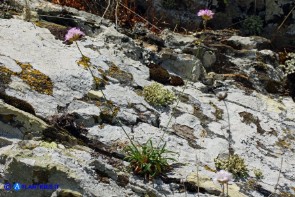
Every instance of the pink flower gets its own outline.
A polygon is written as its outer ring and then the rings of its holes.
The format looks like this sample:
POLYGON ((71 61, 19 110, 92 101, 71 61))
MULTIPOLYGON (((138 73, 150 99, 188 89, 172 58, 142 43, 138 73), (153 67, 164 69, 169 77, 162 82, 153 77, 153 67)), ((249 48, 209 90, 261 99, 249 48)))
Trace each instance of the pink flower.
POLYGON ((217 183, 224 184, 232 182, 233 180, 232 174, 226 171, 222 170, 218 172, 217 172, 214 178, 213 179, 214 182, 217 183))
POLYGON ((72 29, 68 30, 67 34, 65 36, 65 41, 67 41, 72 42, 77 40, 86 35, 79 29, 77 28, 70 28, 72 29))
POLYGON ((214 14, 211 10, 207 9, 203 9, 205 10, 201 10, 198 12, 198 16, 200 16, 204 19, 202 20, 207 20, 205 21, 212 19, 214 14))

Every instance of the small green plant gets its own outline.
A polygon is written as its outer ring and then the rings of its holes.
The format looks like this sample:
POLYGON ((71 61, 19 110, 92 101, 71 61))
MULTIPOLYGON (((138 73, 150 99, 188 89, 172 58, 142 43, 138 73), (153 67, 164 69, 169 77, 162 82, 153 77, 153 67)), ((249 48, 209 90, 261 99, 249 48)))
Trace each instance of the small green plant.
POLYGON ((149 139, 145 144, 138 147, 131 145, 127 146, 125 150, 127 154, 126 159, 126 160, 130 162, 131 167, 132 171, 136 174, 144 175, 147 180, 148 180, 150 176, 152 177, 156 176, 165 171, 169 169, 169 166, 168 161, 177 161, 173 158, 167 157, 165 155, 173 153, 174 155, 175 153, 166 149, 166 143, 161 147, 157 148, 153 147, 153 144, 151 139, 149 139))
POLYGON ((280 65, 280 67, 284 72, 287 76, 288 75, 292 73, 295 73, 295 53, 288 53, 286 57, 288 59, 286 60, 284 65, 280 65))
POLYGON ((243 23, 242 27, 244 32, 247 34, 252 35, 260 35, 262 31, 263 27, 263 23, 262 19, 258 16, 254 15, 247 17, 243 23))
POLYGON ((177 5, 176 0, 162 0, 162 6, 166 9, 176 9, 177 7, 177 5))
POLYGON ((218 157, 214 159, 216 169, 219 170, 227 170, 227 171, 232 173, 235 178, 246 178, 249 176, 248 173, 248 169, 245 163, 243 158, 236 154, 229 156, 229 158, 225 159, 219 159, 218 157))
POLYGON ((144 87, 143 91, 143 95, 146 101, 153 105, 158 106, 166 106, 173 103, 174 102, 176 98, 173 92, 169 91, 170 90, 165 89, 163 85, 155 82, 154 81, 151 85, 144 87))
POLYGON ((256 169, 256 167, 253 171, 256 179, 259 180, 263 179, 264 176, 262 171, 260 169, 256 169))
POLYGON ((245 186, 247 190, 255 190, 256 187, 257 189, 258 184, 257 179, 251 178, 249 179, 245 182, 245 186))

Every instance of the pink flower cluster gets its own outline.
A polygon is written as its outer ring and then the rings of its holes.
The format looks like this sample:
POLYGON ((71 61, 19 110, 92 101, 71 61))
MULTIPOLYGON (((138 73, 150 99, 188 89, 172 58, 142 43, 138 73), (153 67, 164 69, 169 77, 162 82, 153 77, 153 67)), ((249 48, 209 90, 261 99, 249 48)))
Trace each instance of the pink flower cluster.
POLYGON ((201 10, 198 12, 198 16, 200 16, 204 19, 202 20, 207 20, 205 21, 212 19, 214 14, 211 10, 207 9, 203 9, 205 10, 201 10))
POLYGON ((214 178, 213 179, 214 182, 217 183, 224 184, 231 183, 233 180, 232 174, 226 171, 222 170, 218 172, 217 172, 214 178))
POLYGON ((72 42, 77 40, 86 35, 79 29, 77 28, 70 28, 72 29, 68 30, 67 34, 65 36, 65 41, 67 41, 72 42))

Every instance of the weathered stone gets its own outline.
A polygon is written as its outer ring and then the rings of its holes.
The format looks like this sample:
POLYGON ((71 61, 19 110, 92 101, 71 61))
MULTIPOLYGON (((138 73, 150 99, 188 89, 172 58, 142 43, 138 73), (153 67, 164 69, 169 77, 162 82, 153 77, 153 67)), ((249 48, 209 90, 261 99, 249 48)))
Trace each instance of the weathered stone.
MULTIPOLYGON (((212 179, 204 175, 200 174, 192 173, 187 177, 187 181, 195 184, 201 188, 202 189, 203 189, 210 194, 219 195, 221 194, 221 187, 213 183, 212 179)), ((240 192, 240 188, 235 184, 230 184, 228 187, 228 193, 229 197, 245 197, 247 196, 240 192)))
POLYGON ((0 129, 1 136, 7 137, 10 138, 26 139, 34 137, 41 137, 42 135, 42 131, 49 127, 48 126, 44 121, 26 112, 24 112, 14 107, 7 104, 0 100, 0 125, 1 131, 0 129))
POLYGON ((161 54, 162 60, 161 66, 162 66, 171 72, 175 73, 183 78, 188 79, 194 81, 198 81, 202 73, 201 74, 202 68, 201 70, 202 65, 200 61, 201 60, 199 60, 193 56, 188 54, 175 54, 168 52, 162 51, 161 54))
POLYGON ((73 113, 78 115, 77 122, 78 124, 82 124, 86 127, 89 127, 94 125, 100 121, 100 117, 101 110, 96 106, 95 105, 86 103, 82 101, 79 101, 75 100, 69 105, 66 112, 71 114, 73 113))
POLYGON ((271 44, 269 40, 265 38, 256 36, 249 37, 233 36, 231 37, 224 42, 234 48, 239 50, 244 49, 256 49, 260 50, 265 49, 269 49, 271 46, 271 44))
MULTIPOLYGON (((231 152, 241 156, 249 169, 260 168, 265 176, 261 181, 261 191, 273 191, 280 169, 281 173, 279 185, 280 190, 290 192, 294 182, 294 156, 295 104, 282 90, 282 73, 278 68, 279 61, 276 53, 268 49, 269 41, 259 37, 231 37, 238 32, 230 30, 216 31, 207 30, 192 36, 165 32, 160 36, 165 39, 165 49, 162 40, 150 35, 150 40, 160 45, 152 50, 145 49, 141 39, 150 33, 148 28, 134 36, 136 41, 117 31, 114 24, 104 25, 97 16, 66 7, 63 9, 72 13, 70 22, 77 21, 76 25, 88 34, 78 44, 82 53, 89 58, 91 72, 86 68, 76 65, 82 56, 75 45, 64 45, 47 30, 16 19, 0 21, 1 44, 0 49, 0 90, 3 101, 15 106, 21 111, 2 102, 3 109, 0 113, 0 178, 9 182, 19 181, 24 183, 39 182, 60 183, 60 189, 56 191, 23 191, 22 196, 57 196, 59 191, 69 191, 68 195, 97 196, 182 196, 182 181, 192 172, 196 172, 196 163, 200 173, 213 177, 215 168, 214 160, 217 156, 231 152), (120 160, 124 159, 123 150, 130 142, 126 134, 138 145, 146 143, 151 138, 155 147, 165 145, 167 150, 177 152, 166 155, 176 159, 177 166, 159 179, 146 183, 139 177, 132 175, 124 169, 130 164, 120 160), (165 87, 179 95, 180 102, 165 108, 155 108, 149 105, 140 94, 143 87, 150 84, 149 69, 142 62, 148 65, 153 61, 168 70, 167 84, 172 85, 172 81, 182 84, 181 78, 173 78, 172 72, 188 80, 185 87, 165 87), (23 65, 32 65, 27 71, 32 71, 34 79, 46 75, 52 82, 52 94, 43 94, 41 89, 22 79, 19 74, 23 72, 23 65), (207 85, 199 82, 191 83, 205 76, 202 65, 206 67, 211 83, 207 85), (95 86, 92 74, 98 78, 108 80, 103 86, 95 86), (39 116, 53 124, 48 130, 47 125, 32 114, 39 116), (14 130, 10 136, 3 132, 6 128, 14 130), (57 118, 54 122, 48 119, 52 115, 57 118), (34 141, 42 137, 48 141, 34 141), (107 104, 117 113, 112 114, 107 104), (100 89, 106 94, 106 101, 100 89), (94 26, 99 23, 99 30, 94 26), (122 131, 121 122, 126 132, 122 131), (90 27, 94 28, 91 34, 90 27), (206 39, 201 41, 204 35, 206 39)), ((219 6, 227 12, 218 20, 225 21, 221 25, 231 22, 233 16, 241 17, 241 12, 253 9, 254 2, 236 1, 223 7, 222 1, 213 1, 211 6, 219 6)), ((62 13, 62 7, 40 0, 31 0, 31 8, 44 12, 62 13)), ((213 186, 208 176, 206 180, 210 185, 200 196, 205 197, 220 193, 219 185, 213 186)), ((189 4, 185 0, 182 5, 200 5, 191 7, 197 23, 202 21, 195 15, 195 7, 203 8, 208 1, 200 1, 189 4)), ((184 180, 185 186, 192 186, 188 197, 196 195, 196 182, 189 185, 184 180)), ((1 183, 0 196, 16 196, 21 193, 5 192, 1 183)), ((264 2, 257 0, 257 13, 264 9, 264 2)), ((251 190, 247 195, 259 196, 258 191, 251 190)), ((274 3, 283 7, 286 12, 285 1, 274 3)), ((208 23, 209 27, 218 21, 213 19, 208 23)), ((60 19, 61 24, 65 24, 66 19, 60 19)), ((240 189, 247 187, 241 182, 240 189)), ((294 15, 286 23, 286 28, 294 15)))

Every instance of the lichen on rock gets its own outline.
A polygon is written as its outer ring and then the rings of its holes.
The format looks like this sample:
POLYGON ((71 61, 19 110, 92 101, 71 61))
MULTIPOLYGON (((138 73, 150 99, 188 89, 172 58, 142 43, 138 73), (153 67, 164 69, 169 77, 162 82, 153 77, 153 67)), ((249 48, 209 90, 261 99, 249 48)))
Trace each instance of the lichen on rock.
POLYGON ((19 76, 22 80, 28 84, 34 90, 42 94, 52 95, 53 93, 53 84, 50 78, 41 72, 33 68, 32 65, 31 65, 27 63, 23 63, 17 62, 18 64, 22 69, 21 73, 15 73, 15 75, 19 76))
POLYGON ((20 72, 14 72, 9 69, 2 66, 0 68, 0 79, 3 83, 4 84, 9 85, 7 84, 11 82, 11 76, 16 76, 20 78, 26 83, 34 90, 42 94, 52 95, 53 91, 53 84, 50 78, 41 72, 33 68, 31 64, 26 63, 22 63, 18 61, 15 62, 21 67, 22 71, 20 72))

